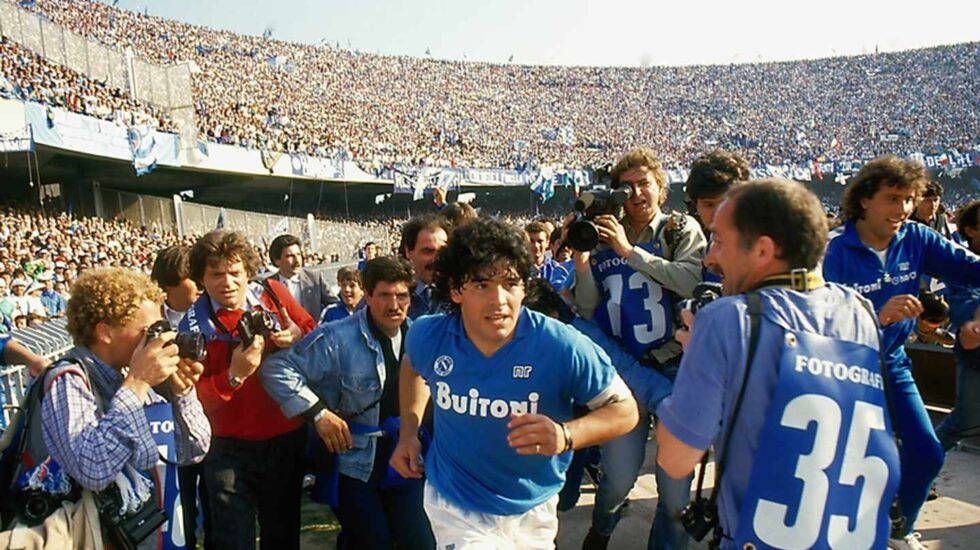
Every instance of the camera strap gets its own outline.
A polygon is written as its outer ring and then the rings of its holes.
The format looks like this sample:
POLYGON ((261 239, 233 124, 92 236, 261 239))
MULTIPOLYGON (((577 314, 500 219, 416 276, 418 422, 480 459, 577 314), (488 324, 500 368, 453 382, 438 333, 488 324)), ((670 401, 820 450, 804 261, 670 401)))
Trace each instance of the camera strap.
POLYGON ((280 319, 286 319, 281 301, 269 283, 270 277, 261 280, 261 284, 263 288, 269 296, 271 300, 276 308, 278 315, 280 319))
MULTIPOLYGON (((751 368, 758 345, 762 313, 762 297, 755 289, 746 294, 746 298, 750 320, 750 336, 745 369, 733 409, 732 419, 727 428, 723 440, 723 450, 716 462, 715 475, 715 480, 709 502, 711 508, 715 509, 718 497, 720 493, 721 481, 727 461, 727 457, 730 447, 730 441, 733 429, 737 421, 741 405, 744 397, 751 368)), ((697 492, 700 493, 707 464, 707 452, 702 461, 702 468, 699 474, 697 492)), ((720 534, 720 522, 716 528, 716 539, 720 534)))

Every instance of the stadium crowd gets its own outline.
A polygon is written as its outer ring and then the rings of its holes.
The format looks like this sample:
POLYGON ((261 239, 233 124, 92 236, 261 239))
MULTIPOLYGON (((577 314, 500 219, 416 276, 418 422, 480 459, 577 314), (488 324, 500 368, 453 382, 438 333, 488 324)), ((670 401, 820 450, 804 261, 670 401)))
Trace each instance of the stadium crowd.
POLYGON ((872 158, 883 153, 907 154, 947 148, 970 149, 978 139, 975 60, 980 56, 980 44, 972 43, 903 52, 791 62, 679 67, 629 68, 555 67, 444 61, 353 52, 329 44, 305 45, 206 28, 120 9, 92 0, 38 0, 31 8, 57 24, 112 47, 131 49, 156 63, 194 62, 200 70, 192 78, 199 128, 208 140, 262 149, 355 158, 368 170, 393 163, 513 168, 528 162, 575 168, 605 163, 611 153, 646 143, 662 153, 667 168, 686 166, 705 148, 739 149, 753 166, 828 159, 872 158))
POLYGON ((36 102, 125 125, 149 125, 163 131, 176 132, 176 127, 162 110, 135 100, 125 91, 112 87, 60 65, 49 61, 42 56, 21 47, 3 36, 0 40, 0 97, 36 102))
MULTIPOLYGON (((48 319, 64 315, 64 303, 70 297, 72 285, 80 273, 96 267, 122 267, 150 274, 157 252, 167 247, 192 244, 200 235, 190 234, 181 239, 174 231, 153 227, 144 227, 124 219, 105 220, 101 218, 68 215, 52 202, 44 208, 7 204, 0 210, 0 333, 40 323, 48 319)), ((308 251, 305 263, 310 266, 353 260, 357 257, 357 249, 373 234, 398 233, 398 219, 384 222, 333 222, 329 241, 317 251, 308 251)), ((260 258, 267 258, 267 246, 260 236, 253 236, 258 240, 254 247, 260 258)), ((386 242, 397 242, 397 236, 389 236, 386 242)), ((262 272, 272 271, 274 267, 266 266, 262 272)))

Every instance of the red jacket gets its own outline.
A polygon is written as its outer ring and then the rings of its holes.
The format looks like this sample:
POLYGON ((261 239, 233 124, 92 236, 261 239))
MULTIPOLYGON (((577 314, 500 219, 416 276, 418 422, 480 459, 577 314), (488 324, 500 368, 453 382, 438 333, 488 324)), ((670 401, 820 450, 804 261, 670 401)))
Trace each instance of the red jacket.
MULTIPOLYGON (((297 429, 303 423, 301 418, 287 419, 282 413, 277 403, 268 395, 257 376, 257 371, 250 376, 236 389, 231 387, 228 377, 232 347, 240 343, 212 340, 206 344, 207 356, 204 362, 205 370, 196 386, 199 398, 211 422, 213 436, 254 441, 265 440, 297 429)), ((304 335, 312 331, 316 323, 281 283, 271 280, 268 287, 273 292, 292 321, 300 327, 304 335)), ((216 321, 220 322, 233 336, 237 336, 237 324, 244 311, 221 309, 215 312, 216 321)), ((266 290, 260 294, 260 300, 269 311, 278 312, 275 303, 266 290)), ((262 359, 278 349, 271 341, 267 340, 262 359)), ((210 300, 205 293, 201 299, 210 300)))

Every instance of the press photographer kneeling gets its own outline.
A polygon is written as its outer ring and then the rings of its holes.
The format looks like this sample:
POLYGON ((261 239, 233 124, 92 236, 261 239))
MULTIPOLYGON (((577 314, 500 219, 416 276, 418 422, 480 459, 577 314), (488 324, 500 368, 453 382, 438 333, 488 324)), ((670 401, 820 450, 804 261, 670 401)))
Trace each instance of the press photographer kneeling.
MULTIPOLYGON (((98 509, 99 514, 89 513, 81 525, 79 515, 65 527, 68 540, 55 542, 56 547, 125 548, 183 547, 182 516, 174 511, 178 498, 174 471, 161 478, 156 472, 165 446, 169 461, 184 464, 200 461, 209 450, 211 429, 194 388, 204 366, 193 358, 180 358, 173 331, 160 333, 162 291, 143 274, 119 268, 106 268, 85 273, 76 282, 67 309, 68 327, 76 346, 47 370, 39 380, 40 402, 28 400, 29 416, 24 433, 23 462, 15 476, 14 498, 21 504, 17 520, 22 524, 41 524, 47 516, 61 509, 62 501, 83 498, 80 510, 98 509), (88 492, 96 492, 93 505, 88 492), (101 522, 101 530, 89 528, 101 522), (152 536, 161 528, 163 536, 152 536)), ((47 544, 52 544, 50 527, 46 524, 47 544)))

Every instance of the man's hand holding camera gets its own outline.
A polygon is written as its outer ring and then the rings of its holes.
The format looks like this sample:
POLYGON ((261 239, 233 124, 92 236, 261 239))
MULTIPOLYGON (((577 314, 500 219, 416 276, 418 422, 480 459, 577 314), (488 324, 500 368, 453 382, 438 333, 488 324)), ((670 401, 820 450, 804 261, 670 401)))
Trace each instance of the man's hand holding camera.
POLYGON ((183 396, 188 394, 195 385, 204 371, 204 366, 201 362, 188 358, 180 358, 177 370, 170 378, 173 391, 176 396, 183 396))
POLYGON ((265 340, 262 335, 255 335, 251 345, 248 346, 240 345, 234 348, 229 369, 230 375, 243 380, 250 376, 257 370, 261 363, 265 340))
POLYGON ((616 254, 627 260, 633 253, 633 246, 629 241, 626 235, 625 230, 621 223, 612 215, 605 214, 597 216, 594 221, 599 233, 600 241, 608 244, 616 254))
POLYGON ((136 347, 129 363, 129 371, 123 383, 123 387, 128 387, 142 399, 145 399, 149 389, 164 382, 178 371, 179 358, 177 346, 168 344, 177 335, 172 332, 167 332, 156 338, 143 342, 136 347))
POLYGON ((688 344, 694 327, 695 318, 695 314, 688 309, 681 309, 680 314, 683 325, 676 330, 674 336, 675 340, 681 344, 682 348, 686 350, 688 344))

